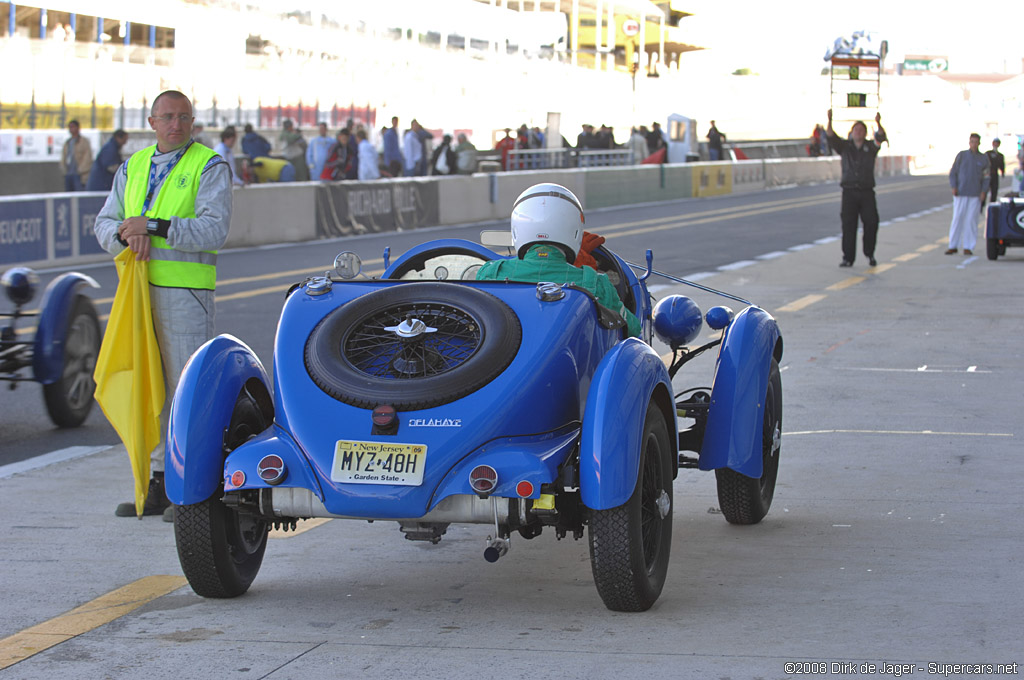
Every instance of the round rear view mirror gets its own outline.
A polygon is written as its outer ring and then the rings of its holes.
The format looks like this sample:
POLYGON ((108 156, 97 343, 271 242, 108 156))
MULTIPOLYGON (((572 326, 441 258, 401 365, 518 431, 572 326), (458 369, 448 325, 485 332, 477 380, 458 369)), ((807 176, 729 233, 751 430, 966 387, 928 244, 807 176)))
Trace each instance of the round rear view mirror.
POLYGON ((356 253, 349 251, 343 251, 335 258, 334 265, 335 271, 341 279, 346 280, 355 279, 361 272, 361 259, 356 253))

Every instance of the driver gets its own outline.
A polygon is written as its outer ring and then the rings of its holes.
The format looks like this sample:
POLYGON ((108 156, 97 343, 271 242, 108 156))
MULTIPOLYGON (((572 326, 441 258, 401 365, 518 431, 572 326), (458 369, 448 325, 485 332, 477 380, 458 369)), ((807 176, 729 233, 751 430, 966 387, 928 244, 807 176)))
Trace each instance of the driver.
POLYGON ((593 293, 602 305, 620 314, 626 320, 629 336, 639 336, 641 327, 637 317, 625 307, 608 277, 589 266, 578 267, 571 264, 580 253, 584 235, 583 227, 585 220, 580 202, 570 190, 558 184, 542 183, 529 188, 520 195, 514 204, 511 219, 511 232, 517 258, 492 260, 483 265, 477 273, 476 279, 488 281, 506 280, 535 283, 544 281, 575 284, 593 293))

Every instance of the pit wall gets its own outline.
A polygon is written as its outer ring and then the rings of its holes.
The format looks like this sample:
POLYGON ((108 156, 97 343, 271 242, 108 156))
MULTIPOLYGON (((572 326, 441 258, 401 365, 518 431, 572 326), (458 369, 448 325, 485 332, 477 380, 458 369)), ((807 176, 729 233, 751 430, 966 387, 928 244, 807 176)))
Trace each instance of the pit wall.
MULTIPOLYGON (((539 182, 555 182, 570 188, 588 209, 743 193, 796 184, 839 181, 840 161, 836 158, 776 159, 579 169, 545 170, 361 182, 264 184, 234 189, 231 229, 225 248, 242 247, 435 226, 506 221, 520 192, 539 182)), ((111 257, 98 247, 91 227, 106 197, 105 193, 84 192, 0 197, 0 268, 20 264, 42 268, 103 261, 111 257)), ((910 159, 906 156, 879 156, 876 165, 876 176, 909 175, 910 159)))

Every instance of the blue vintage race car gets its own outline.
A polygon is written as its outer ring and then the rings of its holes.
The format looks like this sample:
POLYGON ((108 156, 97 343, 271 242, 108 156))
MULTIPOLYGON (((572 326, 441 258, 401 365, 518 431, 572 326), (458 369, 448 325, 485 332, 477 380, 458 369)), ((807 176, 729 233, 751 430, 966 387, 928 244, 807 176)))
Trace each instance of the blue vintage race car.
POLYGON ((25 267, 14 267, 4 272, 0 280, 0 285, 15 308, 13 312, 0 314, 0 381, 8 381, 12 390, 22 382, 31 381, 41 383, 45 405, 52 422, 59 427, 77 427, 83 423, 93 407, 95 386, 93 374, 100 347, 102 335, 95 306, 85 292, 88 287, 99 288, 99 284, 91 277, 77 272, 64 273, 52 280, 43 293, 39 311, 27 311, 23 309, 35 296, 40 281, 34 271, 25 267), (20 319, 35 320, 35 333, 30 337, 17 326, 20 319))
POLYGON ((559 537, 588 535, 594 580, 605 606, 616 611, 648 610, 662 592, 670 554, 674 480, 680 466, 716 471, 721 509, 729 522, 751 524, 762 520, 772 501, 780 453, 782 398, 778 365, 783 345, 775 319, 752 304, 736 314, 724 306, 710 309, 705 321, 722 336, 701 347, 688 348, 704 323, 701 310, 687 296, 668 296, 654 307, 646 286, 652 263, 636 268, 603 247, 593 253, 629 309, 643 322, 642 338, 626 338, 623 319, 603 306, 586 290, 568 285, 475 281, 475 271, 484 261, 508 256, 468 240, 436 240, 414 248, 387 266, 381 278, 359 278, 360 260, 352 252, 338 255, 333 274, 308 279, 290 289, 279 322, 275 346, 273 391, 262 363, 244 343, 226 334, 210 340, 191 357, 172 401, 165 480, 168 496, 175 505, 175 533, 181 565, 194 591, 205 597, 233 597, 246 592, 262 564, 269 528, 315 517, 396 521, 407 539, 439 542, 451 522, 490 525, 484 557, 493 562, 506 553, 513 533, 530 540, 549 528, 559 537), (688 359, 719 345, 713 387, 675 392, 671 378, 688 359), (669 367, 651 346, 652 332, 674 349, 669 367), (690 422, 680 432, 677 417, 690 422))

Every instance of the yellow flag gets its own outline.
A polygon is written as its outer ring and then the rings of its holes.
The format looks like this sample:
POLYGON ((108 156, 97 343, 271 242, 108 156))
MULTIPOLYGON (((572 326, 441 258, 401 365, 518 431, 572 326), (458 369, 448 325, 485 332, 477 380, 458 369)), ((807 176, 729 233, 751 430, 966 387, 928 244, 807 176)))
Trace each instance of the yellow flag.
POLYGON ((142 516, 150 475, 150 453, 158 445, 161 438, 159 418, 165 398, 165 391, 160 352, 153 327, 148 278, 148 261, 136 261, 134 252, 126 249, 115 258, 119 277, 119 282, 94 372, 96 385, 95 398, 127 449, 131 462, 135 483, 135 497, 137 516, 142 516))

